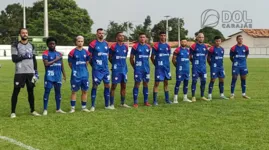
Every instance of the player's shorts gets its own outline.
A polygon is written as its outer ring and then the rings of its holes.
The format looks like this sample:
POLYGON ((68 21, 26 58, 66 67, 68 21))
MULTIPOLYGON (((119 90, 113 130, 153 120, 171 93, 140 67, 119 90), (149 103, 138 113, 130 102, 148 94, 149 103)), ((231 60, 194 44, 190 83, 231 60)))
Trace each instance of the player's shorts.
POLYGON ((190 74, 186 73, 184 74, 176 74, 176 81, 180 81, 189 80, 190 76, 190 74))
POLYGON ((93 84, 97 85, 101 84, 102 80, 104 83, 105 84, 109 84, 110 82, 110 76, 109 71, 105 72, 99 71, 92 71, 92 78, 93 84))
POLYGON ((15 74, 14 79, 14 87, 19 88, 24 88, 25 84, 30 88, 35 86, 35 82, 34 84, 32 81, 34 74, 15 74))
POLYGON ((201 81, 206 81, 207 77, 207 75, 206 71, 202 71, 192 70, 192 80, 197 80, 199 77, 201 81))
POLYGON ((236 75, 236 77, 239 73, 241 77, 242 76, 243 76, 248 74, 248 70, 247 67, 234 67, 233 65, 232 70, 232 75, 236 75))
POLYGON ((145 82, 149 82, 150 78, 150 73, 142 71, 135 71, 134 74, 134 78, 135 82, 143 82, 141 81, 145 82))
POLYGON ((112 72, 112 84, 126 83, 127 81, 127 74, 126 73, 112 72))
POLYGON ((212 79, 221 78, 225 78, 225 72, 223 68, 214 68, 216 67, 210 69, 211 80, 212 79))
POLYGON ((74 92, 76 92, 80 90, 81 89, 83 91, 88 91, 89 87, 89 81, 87 80, 83 80, 79 81, 71 80, 71 90, 74 92))
POLYGON ((62 85, 62 83, 60 82, 44 81, 44 88, 47 88, 51 89, 55 86, 61 87, 62 85))
POLYGON ((163 69, 155 69, 155 80, 156 82, 160 82, 166 80, 171 80, 171 73, 163 69))

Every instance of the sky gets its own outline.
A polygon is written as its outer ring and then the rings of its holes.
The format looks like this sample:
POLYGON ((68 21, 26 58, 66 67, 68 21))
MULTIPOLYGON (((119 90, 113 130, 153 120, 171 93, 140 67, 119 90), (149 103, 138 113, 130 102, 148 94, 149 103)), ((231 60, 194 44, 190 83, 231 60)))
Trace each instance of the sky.
MULTIPOLYGON (((197 32, 201 27, 201 23, 204 19, 206 24, 215 23, 216 27, 215 28, 219 30, 223 33, 225 37, 226 37, 241 30, 239 28, 227 28, 227 26, 231 26, 236 23, 231 21, 225 24, 225 28, 222 26, 224 17, 229 18, 229 14, 223 17, 222 11, 233 13, 231 12, 237 11, 234 15, 235 18, 246 18, 247 21, 251 20, 252 28, 269 28, 269 21, 268 17, 269 11, 268 7, 269 5, 269 0, 255 0, 255 2, 252 2, 244 0, 227 0, 223 1, 211 0, 203 0, 199 1, 189 0, 162 0, 164 1, 156 0, 76 0, 78 6, 87 9, 90 16, 93 20, 94 24, 92 27, 92 31, 94 31, 100 27, 106 29, 108 25, 109 21, 115 21, 121 23, 127 21, 129 21, 136 25, 142 24, 146 16, 150 14, 153 24, 157 23, 161 20, 165 19, 164 16, 168 15, 172 17, 177 17, 184 18, 185 23, 185 27, 189 32, 188 36, 193 37, 195 32, 197 32), (210 11, 204 15, 201 14, 207 9, 214 9, 210 11), (217 14, 219 14, 219 21, 217 24, 216 22, 217 14), (248 14, 246 15, 241 15, 239 14, 244 11, 248 14), (208 18, 207 20, 204 18, 208 18)), ((1 4, 0 6, 0 10, 4 10, 8 4, 17 3, 22 3, 24 0, 0 0, 1 4)), ((27 6, 31 6, 36 0, 25 0, 27 6)), ((238 24, 244 24, 244 21, 240 20, 238 24)))

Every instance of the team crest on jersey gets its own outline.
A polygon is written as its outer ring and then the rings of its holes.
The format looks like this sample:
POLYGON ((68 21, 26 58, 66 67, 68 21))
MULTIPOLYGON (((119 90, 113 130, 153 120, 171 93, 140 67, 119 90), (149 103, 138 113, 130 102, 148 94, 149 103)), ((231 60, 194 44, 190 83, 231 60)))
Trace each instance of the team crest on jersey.
POLYGON ((76 55, 76 58, 78 58, 78 55, 76 55))
POLYGON ((243 49, 243 52, 245 52, 245 49, 243 49))
POLYGON ((166 48, 167 51, 170 49, 166 48))
POLYGON ((146 52, 149 52, 149 49, 146 49, 146 52))
POLYGON ((115 80, 118 80, 118 77, 115 77, 115 80))
POLYGON ((106 47, 105 45, 105 49, 108 49, 107 45, 106 47))
POLYGON ((19 85, 19 82, 15 82, 16 85, 19 85))
POLYGON ((123 50, 125 54, 127 51, 127 50, 123 50))
POLYGON ((99 45, 97 48, 98 49, 100 49, 99 45))
POLYGON ((84 58, 86 58, 86 55, 84 55, 84 58))
POLYGON ((50 59, 53 59, 53 57, 50 57, 50 59))
POLYGON ((204 51, 206 51, 206 48, 203 48, 204 51))
POLYGON ((222 54, 225 52, 221 51, 222 54))

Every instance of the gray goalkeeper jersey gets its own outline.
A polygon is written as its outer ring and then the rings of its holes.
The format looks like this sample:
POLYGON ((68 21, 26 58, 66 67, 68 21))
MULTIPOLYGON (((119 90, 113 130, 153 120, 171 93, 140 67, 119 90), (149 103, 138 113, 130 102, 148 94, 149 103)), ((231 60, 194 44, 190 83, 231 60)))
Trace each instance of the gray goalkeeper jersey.
MULTIPOLYGON (((12 55, 18 55, 20 57, 25 55, 26 53, 35 54, 35 50, 33 45, 32 44, 28 42, 27 44, 23 44, 20 42, 12 44, 11 49, 11 50, 12 55)), ((33 59, 25 59, 17 63, 15 63, 15 74, 22 74, 31 73, 35 73, 34 68, 34 66, 33 59)))

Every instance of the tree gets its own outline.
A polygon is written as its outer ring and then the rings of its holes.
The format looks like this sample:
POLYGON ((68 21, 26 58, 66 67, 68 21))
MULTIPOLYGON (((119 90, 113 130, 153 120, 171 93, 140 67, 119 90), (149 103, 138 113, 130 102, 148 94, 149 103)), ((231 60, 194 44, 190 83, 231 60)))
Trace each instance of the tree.
MULTIPOLYGON (((79 8, 74 0, 48 0, 49 30, 49 35, 57 38, 59 45, 73 45, 74 38, 78 35, 81 35, 85 37, 85 40, 93 37, 91 34, 91 27, 93 22, 89 16, 86 9, 79 8)), ((22 6, 19 4, 11 4, 13 5, 8 5, 4 12, 2 10, 0 17, 0 43, 6 43, 10 42, 11 36, 18 36, 18 31, 22 26, 22 6)), ((43 1, 36 1, 32 7, 27 8, 26 12, 27 16, 27 27, 29 31, 30 36, 43 36, 43 31, 44 27, 43 23, 44 15, 44 5, 43 1)))
POLYGON ((151 17, 148 15, 145 19, 143 25, 139 24, 141 25, 137 25, 133 31, 133 33, 131 35, 131 39, 135 41, 137 41, 139 37, 139 33, 145 33, 148 39, 151 40, 151 17))
MULTIPOLYGON (((106 40, 111 42, 115 42, 116 41, 115 36, 117 32, 127 32, 127 30, 128 22, 125 22, 121 24, 117 23, 113 21, 110 21, 110 22, 106 31, 106 40)), ((131 31, 133 27, 132 23, 129 23, 129 28, 131 31)), ((125 39, 127 39, 126 37, 125 39)))
MULTIPOLYGON (((178 39, 178 18, 172 18, 168 20, 168 24, 172 29, 173 30, 169 31, 169 41, 177 41, 178 39)), ((159 40, 158 33, 162 31, 166 31, 166 20, 161 20, 159 23, 155 24, 152 30, 151 30, 154 34, 155 35, 153 39, 155 40, 153 41, 157 41, 159 40)), ((186 38, 187 33, 188 35, 188 29, 187 31, 184 27, 184 23, 185 24, 183 19, 181 19, 179 20, 180 26, 180 38, 186 38)))
POLYGON ((224 41, 224 37, 222 33, 218 30, 211 27, 205 27, 201 29, 197 32, 195 33, 203 33, 205 37, 205 38, 204 42, 207 43, 212 44, 214 41, 214 37, 216 36, 220 36, 224 41))
POLYGON ((144 30, 143 25, 137 25, 133 31, 133 33, 131 35, 131 40, 134 41, 138 41, 139 37, 139 34, 143 32, 144 32, 144 30))

